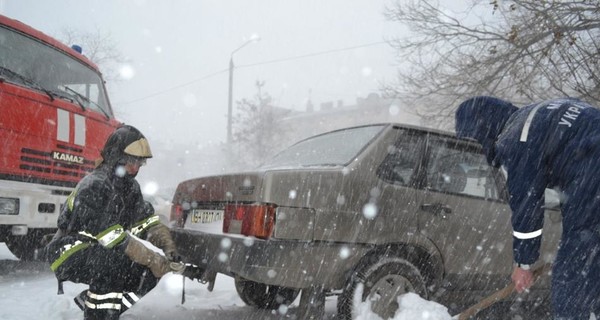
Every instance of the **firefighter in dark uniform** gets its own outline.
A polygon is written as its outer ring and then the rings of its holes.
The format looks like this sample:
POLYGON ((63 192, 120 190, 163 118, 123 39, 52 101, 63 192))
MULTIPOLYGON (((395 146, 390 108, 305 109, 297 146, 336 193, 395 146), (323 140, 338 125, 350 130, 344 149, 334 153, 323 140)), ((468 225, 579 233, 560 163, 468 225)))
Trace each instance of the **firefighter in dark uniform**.
POLYGON ((456 112, 456 132, 459 137, 472 138, 481 143, 491 164, 503 167, 507 173, 507 183, 512 213, 514 269, 512 279, 519 293, 532 286, 533 278, 530 266, 538 260, 544 219, 544 190, 551 187, 560 192, 563 230, 559 249, 553 266, 552 279, 552 302, 555 319, 589 319, 593 312, 598 319, 600 310, 600 110, 580 100, 568 98, 543 101, 519 109, 510 103, 493 97, 475 97, 462 102, 456 112))
POLYGON ((88 284, 90 288, 74 299, 84 310, 84 319, 118 319, 121 314, 141 297, 152 289, 163 275, 169 272, 184 273, 185 265, 179 261, 177 252, 167 227, 160 222, 151 205, 143 200, 139 185, 135 179, 139 169, 152 155, 147 140, 135 127, 124 125, 115 130, 109 137, 101 153, 102 158, 93 172, 82 179, 67 200, 58 221, 59 232, 51 243, 49 250, 49 260, 61 286, 63 281, 88 284), (138 238, 146 240, 163 250, 164 256, 157 253, 145 246, 138 238))

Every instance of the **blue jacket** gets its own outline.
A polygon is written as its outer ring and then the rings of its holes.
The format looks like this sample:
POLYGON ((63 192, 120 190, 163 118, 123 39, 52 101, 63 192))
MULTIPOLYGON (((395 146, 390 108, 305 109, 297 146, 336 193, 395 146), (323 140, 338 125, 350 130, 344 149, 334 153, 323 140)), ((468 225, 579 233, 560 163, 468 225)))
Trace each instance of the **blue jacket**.
MULTIPOLYGON (((549 187, 557 187, 562 190, 569 190, 568 186, 582 169, 577 163, 591 153, 600 141, 600 111, 590 105, 578 100, 569 98, 550 100, 534 104, 518 109, 508 102, 490 97, 474 97, 462 103, 456 113, 456 130, 459 137, 473 138, 480 142, 485 150, 490 164, 503 167, 508 175, 507 185, 510 196, 509 202, 512 211, 513 241, 513 251, 515 262, 523 264, 531 264, 538 260, 544 216, 544 190, 549 187)), ((563 234, 584 228, 592 224, 597 224, 600 217, 594 210, 585 210, 582 203, 579 212, 563 212, 563 234)), ((566 194, 567 200, 572 195, 566 194)))

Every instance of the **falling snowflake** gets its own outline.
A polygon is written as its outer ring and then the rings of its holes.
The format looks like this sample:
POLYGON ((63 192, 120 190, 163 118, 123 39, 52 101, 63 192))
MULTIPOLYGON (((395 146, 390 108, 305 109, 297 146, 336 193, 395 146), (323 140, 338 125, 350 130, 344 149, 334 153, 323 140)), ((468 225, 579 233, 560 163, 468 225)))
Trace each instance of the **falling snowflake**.
POLYGON ((289 195, 288 195, 290 199, 295 199, 297 195, 297 191, 295 190, 290 190, 289 193, 289 195))
POLYGON ((377 213, 377 207, 376 205, 372 203, 367 203, 363 208, 363 216, 368 219, 373 219, 376 217, 377 213))
POLYGON ((254 239, 249 237, 245 237, 247 238, 244 238, 243 242, 245 246, 250 247, 254 244, 254 239))
POLYGON ((227 238, 223 238, 221 241, 221 245, 220 243, 222 249, 229 249, 231 247, 232 243, 231 239, 227 238))
POLYGON ((347 259, 350 255, 351 252, 349 248, 345 246, 340 249, 339 255, 341 259, 347 259))
POLYGON ((135 75, 135 71, 133 67, 131 65, 127 64, 126 65, 122 65, 119 70, 119 74, 121 78, 125 80, 129 80, 133 78, 135 75))
POLYGON ((124 166, 118 166, 115 168, 115 172, 116 176, 120 177, 124 177, 126 173, 126 170, 124 166))

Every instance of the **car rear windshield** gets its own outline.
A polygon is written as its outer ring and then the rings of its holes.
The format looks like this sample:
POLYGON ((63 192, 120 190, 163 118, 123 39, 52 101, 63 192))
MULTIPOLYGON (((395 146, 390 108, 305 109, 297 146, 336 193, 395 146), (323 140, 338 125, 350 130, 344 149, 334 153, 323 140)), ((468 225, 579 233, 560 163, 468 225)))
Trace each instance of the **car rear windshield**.
POLYGON ((384 125, 358 127, 336 131, 312 137, 297 143, 278 154, 265 164, 260 167, 262 168, 288 167, 309 166, 342 166, 347 164, 354 159, 363 148, 379 133, 384 129, 384 125))

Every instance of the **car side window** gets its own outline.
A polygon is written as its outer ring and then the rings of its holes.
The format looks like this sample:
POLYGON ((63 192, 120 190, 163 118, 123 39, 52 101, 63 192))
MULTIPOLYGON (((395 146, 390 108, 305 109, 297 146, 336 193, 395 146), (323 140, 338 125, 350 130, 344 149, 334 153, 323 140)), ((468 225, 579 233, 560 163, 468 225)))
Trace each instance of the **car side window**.
POLYGON ((488 165, 485 155, 481 153, 480 149, 454 140, 434 140, 430 145, 430 157, 427 164, 426 184, 428 189, 441 192, 455 194, 459 194, 487 199, 496 200, 500 200, 500 193, 497 186, 495 178, 494 169, 488 165))
POLYGON ((410 184, 414 177, 419 160, 420 152, 424 136, 406 131, 402 131, 398 139, 394 144, 388 148, 388 153, 384 160, 378 168, 377 173, 380 178, 390 183, 404 186, 408 186, 410 184))

